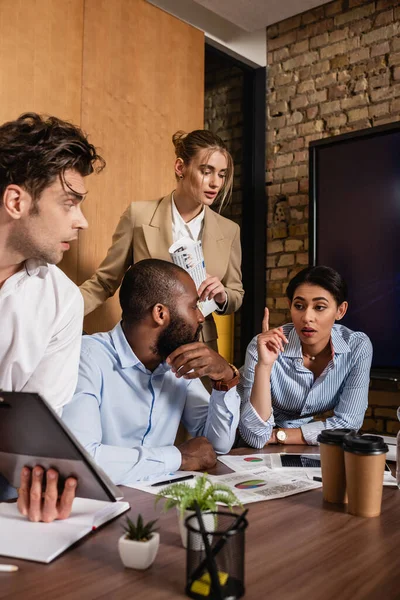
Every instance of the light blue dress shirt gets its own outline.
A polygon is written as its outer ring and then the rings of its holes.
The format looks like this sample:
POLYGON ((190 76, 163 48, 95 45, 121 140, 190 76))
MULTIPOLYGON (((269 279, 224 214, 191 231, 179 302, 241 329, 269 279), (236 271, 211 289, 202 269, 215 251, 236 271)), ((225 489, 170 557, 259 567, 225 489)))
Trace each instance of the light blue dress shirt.
POLYGON ((360 332, 355 332, 341 325, 335 324, 332 329, 331 342, 333 349, 333 357, 321 375, 314 380, 314 374, 304 366, 301 343, 292 323, 283 326, 284 333, 288 340, 284 352, 280 353, 273 366, 271 374, 271 395, 273 412, 267 421, 263 421, 249 401, 254 380, 255 367, 258 361, 257 336, 249 343, 241 380, 238 389, 242 403, 239 430, 244 440, 253 447, 262 448, 270 438, 274 424, 283 428, 301 428, 304 438, 308 444, 316 444, 317 437, 322 429, 348 428, 357 430, 361 427, 368 404, 368 394, 372 356, 372 345, 367 335, 360 332), (312 416, 332 409, 335 414, 324 421, 315 421, 312 416))
POLYGON ((145 368, 133 352, 126 339, 119 323, 112 331, 83 337, 78 382, 73 400, 64 407, 62 418, 73 433, 95 460, 117 484, 127 484, 176 471, 181 466, 181 452, 173 445, 180 420, 193 437, 206 436, 217 453, 228 453, 233 444, 239 419, 240 400, 235 387, 225 393, 213 390, 211 397, 200 381, 177 378, 166 362, 162 363, 152 372, 145 368))

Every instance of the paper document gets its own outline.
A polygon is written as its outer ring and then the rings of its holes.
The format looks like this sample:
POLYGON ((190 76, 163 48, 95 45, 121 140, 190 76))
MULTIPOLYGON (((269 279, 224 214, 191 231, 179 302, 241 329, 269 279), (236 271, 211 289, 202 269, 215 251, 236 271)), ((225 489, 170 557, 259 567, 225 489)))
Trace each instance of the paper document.
POLYGON ((210 476, 211 481, 212 479, 229 486, 241 502, 244 504, 261 501, 282 498, 321 487, 322 483, 313 480, 306 476, 296 473, 296 475, 284 473, 283 470, 276 471, 266 468, 252 470, 217 476, 210 476))
MULTIPOLYGON (((212 483, 223 483, 231 488, 240 501, 244 504, 246 503, 285 497, 286 496, 321 487, 322 483, 313 481, 311 477, 307 477, 307 473, 295 473, 286 473, 281 470, 278 472, 267 468, 258 469, 223 475, 206 475, 212 483)), ((141 482, 129 486, 149 493, 155 495, 163 491, 167 485, 155 487, 151 485, 155 482, 153 481, 146 483, 141 482)), ((194 486, 196 481, 196 476, 194 478, 184 481, 184 483, 190 486, 194 486)), ((191 472, 182 472, 182 474, 190 474, 191 472)), ((196 475, 199 477, 200 473, 192 472, 196 475)))
MULTIPOLYGON (((181 238, 170 247, 169 251, 172 261, 177 265, 187 271, 194 281, 197 290, 203 281, 207 278, 201 241, 195 241, 187 237, 181 238)), ((199 302, 199 307, 204 317, 205 317, 219 308, 214 300, 206 300, 203 302, 199 302)))
POLYGON ((143 481, 134 482, 130 484, 124 483, 125 486, 147 492, 155 495, 159 493, 169 485, 173 483, 184 483, 190 486, 195 486, 196 478, 203 474, 195 471, 177 471, 177 472, 157 477, 153 477, 147 481, 143 481), (167 482, 163 485, 154 485, 164 481, 167 482), (190 478, 182 480, 185 476, 190 478))
POLYGON ((247 470, 252 471, 261 467, 272 468, 271 454, 250 454, 248 455, 227 455, 217 456, 218 460, 236 472, 245 471, 247 470))
MULTIPOLYGON (((254 472, 254 470, 263 467, 269 469, 276 473, 280 473, 284 475, 291 475, 295 477, 313 479, 313 477, 322 477, 322 472, 320 467, 286 467, 278 466, 280 454, 274 453, 269 454, 230 455, 218 456, 218 460, 227 466, 235 472, 254 472)), ((384 471, 383 486, 396 486, 396 478, 392 475, 390 471, 384 471)), ((311 454, 310 458, 320 459, 320 454, 311 454)), ((291 456, 291 453, 284 453, 283 456, 291 456)), ((304 454, 303 457, 309 456, 304 454)))
POLYGON ((72 513, 68 519, 55 521, 51 523, 32 522, 20 514, 15 503, 0 503, 0 555, 10 557, 46 563, 50 562, 77 541, 100 526, 131 508, 127 502, 108 502, 78 498, 74 498, 72 513))

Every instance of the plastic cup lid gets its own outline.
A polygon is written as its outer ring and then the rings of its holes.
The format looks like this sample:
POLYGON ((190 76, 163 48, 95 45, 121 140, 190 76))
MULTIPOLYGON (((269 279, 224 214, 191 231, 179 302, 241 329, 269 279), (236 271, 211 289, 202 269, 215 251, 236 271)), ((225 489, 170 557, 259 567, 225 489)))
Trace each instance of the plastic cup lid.
POLYGON ((343 449, 348 452, 359 454, 372 455, 378 455, 388 452, 388 447, 381 436, 370 435, 366 434, 364 435, 353 433, 345 436, 343 440, 343 449))
POLYGON ((350 433, 355 433, 355 431, 351 429, 325 429, 318 435, 317 440, 320 443, 336 445, 342 445, 344 436, 350 433))

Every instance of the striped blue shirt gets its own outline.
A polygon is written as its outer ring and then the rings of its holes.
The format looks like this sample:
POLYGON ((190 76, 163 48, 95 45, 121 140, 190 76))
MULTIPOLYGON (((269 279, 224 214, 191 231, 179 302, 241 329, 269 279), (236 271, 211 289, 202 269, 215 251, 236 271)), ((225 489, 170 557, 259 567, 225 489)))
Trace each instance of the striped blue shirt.
POLYGON ((360 332, 354 332, 344 326, 336 324, 332 328, 331 339, 333 350, 333 357, 321 375, 314 380, 314 374, 304 366, 301 343, 293 324, 283 325, 284 333, 288 340, 288 344, 274 363, 271 373, 271 395, 273 412, 267 421, 263 421, 250 402, 250 397, 255 375, 255 367, 258 361, 257 344, 257 335, 249 344, 238 390, 241 397, 241 415, 239 429, 242 437, 251 447, 262 448, 270 438, 274 425, 286 428, 301 428, 303 436, 308 444, 316 444, 317 436, 322 429, 349 428, 358 430, 362 426, 364 415, 368 405, 368 393, 372 355, 372 345, 367 335, 360 332), (335 414, 324 421, 314 421, 312 416, 332 409, 335 414))

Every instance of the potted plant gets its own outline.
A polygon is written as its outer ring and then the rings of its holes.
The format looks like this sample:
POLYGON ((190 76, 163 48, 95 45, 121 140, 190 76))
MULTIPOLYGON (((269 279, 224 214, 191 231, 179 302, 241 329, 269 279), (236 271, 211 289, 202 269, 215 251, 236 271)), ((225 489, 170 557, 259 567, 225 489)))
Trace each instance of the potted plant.
POLYGON ((121 536, 118 543, 118 547, 121 560, 126 567, 142 570, 147 569, 153 562, 156 556, 159 546, 159 533, 157 533, 154 526, 157 520, 151 521, 145 524, 140 513, 135 524, 131 519, 127 518, 124 526, 125 534, 121 536))
MULTIPOLYGON (((224 504, 230 509, 237 505, 241 505, 239 500, 227 485, 220 483, 212 483, 205 473, 195 478, 195 485, 190 485, 187 483, 174 483, 166 487, 156 496, 156 504, 161 498, 165 498, 164 510, 166 511, 176 506, 179 517, 179 527, 183 546, 187 548, 187 530, 184 523, 186 518, 194 514, 194 503, 197 502, 203 514, 212 511, 216 511, 218 503, 224 504)), ((205 514, 203 517, 204 522, 208 530, 215 529, 214 516, 205 514)))

